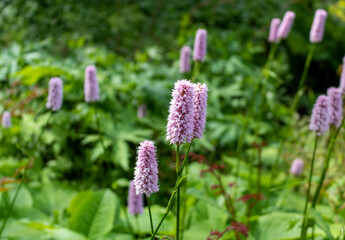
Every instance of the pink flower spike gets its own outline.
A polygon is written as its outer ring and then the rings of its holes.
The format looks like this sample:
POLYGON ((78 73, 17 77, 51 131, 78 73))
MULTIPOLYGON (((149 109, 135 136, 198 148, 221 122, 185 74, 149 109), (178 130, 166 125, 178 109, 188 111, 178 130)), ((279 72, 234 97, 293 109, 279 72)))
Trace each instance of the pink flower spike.
POLYGON ((333 125, 338 128, 340 126, 342 118, 342 94, 340 89, 333 87, 332 87, 327 90, 327 95, 329 99, 329 104, 330 108, 329 111, 330 125, 333 125))
POLYGON ((291 165, 290 172, 292 175, 296 176, 300 176, 303 170, 304 166, 304 164, 302 160, 298 158, 294 159, 291 165))
POLYGON ((316 103, 314 105, 311 117, 310 122, 309 128, 315 132, 317 136, 323 135, 329 128, 329 121, 330 123, 329 112, 330 107, 329 104, 329 99, 328 97, 324 95, 320 95, 317 99, 316 103))
POLYGON ((132 215, 137 215, 142 214, 143 210, 143 195, 141 194, 137 195, 136 192, 134 181, 133 180, 131 181, 130 182, 128 196, 128 202, 127 200, 128 206, 128 212, 132 215))
POLYGON ((191 48, 188 46, 183 46, 180 52, 180 73, 188 73, 190 70, 190 64, 191 52, 191 48))
POLYGON ((151 141, 146 140, 142 142, 138 148, 136 165, 135 169, 134 178, 134 182, 136 190, 136 194, 145 194, 148 198, 153 193, 157 192, 159 190, 158 181, 158 166, 156 158, 156 149, 154 143, 151 141))
POLYGON ((193 84, 189 81, 185 80, 180 80, 175 82, 174 89, 172 93, 172 99, 170 103, 169 114, 167 128, 167 140, 169 140, 171 144, 182 144, 186 142, 191 142, 193 137, 194 127, 194 88, 193 84))
POLYGON ((279 40, 282 39, 286 39, 288 36, 291 30, 295 17, 295 13, 292 11, 287 11, 284 16, 282 21, 278 29, 277 33, 277 37, 279 40))
POLYGON ((322 9, 318 9, 315 13, 314 18, 311 29, 310 34, 310 42, 313 43, 317 43, 322 41, 323 39, 324 32, 327 15, 327 13, 326 11, 322 9))
POLYGON ((11 119, 11 115, 9 111, 5 111, 2 116, 2 124, 3 128, 10 128, 12 126, 11 119))
POLYGON ((94 102, 100 99, 99 89, 97 77, 97 70, 95 66, 87 66, 85 70, 84 90, 84 97, 86 102, 94 102))
POLYGON ((271 21, 270 30, 269 35, 268 42, 278 42, 279 40, 277 36, 277 33, 279 28, 280 22, 281 22, 279 18, 273 18, 271 21))
POLYGON ((194 129, 193 138, 198 138, 198 139, 202 138, 205 127, 206 121, 207 106, 207 102, 208 94, 207 96, 208 89, 206 83, 202 84, 198 83, 197 84, 193 84, 194 88, 194 129))
POLYGON ((193 60, 197 61, 204 62, 206 54, 207 44, 207 31, 204 29, 198 29, 195 36, 194 46, 193 55, 193 60))
POLYGON ((61 109, 63 100, 63 83, 61 79, 59 78, 51 78, 49 82, 49 85, 48 98, 46 106, 47 108, 52 110, 53 111, 57 111, 61 109))

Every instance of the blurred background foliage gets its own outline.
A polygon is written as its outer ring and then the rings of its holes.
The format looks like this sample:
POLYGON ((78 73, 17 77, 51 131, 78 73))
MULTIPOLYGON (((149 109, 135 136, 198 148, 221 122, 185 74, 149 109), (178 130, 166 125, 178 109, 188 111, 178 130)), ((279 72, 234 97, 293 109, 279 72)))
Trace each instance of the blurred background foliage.
MULTIPOLYGON (((32 200, 30 206, 39 204, 42 200, 31 197, 30 193, 52 192, 56 180, 67 181, 79 190, 113 187, 119 198, 106 190, 80 192, 76 198, 98 199, 95 204, 105 198, 110 199, 111 209, 118 209, 119 204, 125 206, 127 181, 133 177, 136 148, 140 140, 149 139, 156 141, 158 148, 161 190, 155 198, 166 200, 172 186, 174 166, 173 148, 165 140, 165 130, 171 91, 174 81, 188 77, 179 73, 178 64, 180 48, 184 45, 193 46, 194 34, 198 28, 205 28, 208 32, 207 57, 197 81, 207 83, 210 89, 207 126, 205 137, 196 143, 192 151, 204 155, 211 162, 217 162, 235 154, 237 144, 244 127, 248 104, 259 100, 253 99, 258 73, 266 61, 270 46, 267 42, 270 21, 274 17, 282 18, 286 10, 296 11, 296 18, 290 37, 281 44, 271 69, 266 74, 264 83, 266 91, 258 119, 249 119, 249 130, 245 140, 245 148, 248 155, 252 155, 252 144, 265 142, 266 146, 263 159, 266 171, 272 169, 278 140, 287 137, 294 139, 287 149, 280 167, 286 167, 293 158, 304 152, 310 142, 305 125, 307 121, 303 117, 297 131, 292 133, 288 113, 291 102, 291 95, 295 93, 309 47, 309 32, 315 10, 320 7, 328 11, 328 16, 324 41, 318 45, 307 79, 308 90, 301 100, 300 113, 308 115, 316 95, 331 86, 338 86, 341 61, 345 51, 345 1, 281 0, 191 0, 187 1, 123 0, 74 1, 54 0, 1 0, 0 5, 0 97, 1 101, 0 112, 10 110, 13 117, 13 128, 1 131, 0 160, 0 175, 11 176, 29 157, 26 151, 18 150, 18 144, 24 149, 31 149, 36 160, 30 177, 32 181, 50 183, 45 186, 30 185, 26 196, 32 200), (92 63, 97 67, 102 99, 95 104, 86 104, 83 99, 84 68, 92 63), (51 115, 45 108, 49 77, 60 76, 64 82, 64 101, 62 110, 51 115), (137 107, 145 103, 148 107, 147 118, 137 118, 137 107), (97 126, 96 111, 100 118, 101 134, 97 126), (101 147, 100 134, 104 140, 106 151, 101 147), (303 142, 296 151, 296 141, 303 142), (43 142, 37 147, 38 140, 43 142)), ((67 209, 69 201, 63 207, 52 198, 52 208, 57 210, 39 209, 59 223, 85 236, 93 231, 76 223, 79 214, 72 201, 66 214, 62 209, 67 209), (64 216, 70 216, 68 225, 64 216)), ((56 189, 61 189, 62 198, 70 199, 77 193, 61 183, 56 189)), ((113 216, 107 216, 108 221, 122 217, 116 228, 122 228, 123 214, 118 212, 113 216)), ((200 189, 189 189, 191 196, 200 199, 200 189)), ((108 223, 106 229, 94 230, 95 234, 105 235, 111 227, 108 223)), ((47 229, 56 236, 67 229, 47 229)), ((242 187, 240 193, 247 193, 248 189, 242 187)), ((197 207, 203 209, 202 200, 197 207)), ((235 165, 228 159, 230 168, 235 165)), ((159 214, 164 210, 157 206, 159 214)), ((272 219, 280 218, 279 214, 272 219)))

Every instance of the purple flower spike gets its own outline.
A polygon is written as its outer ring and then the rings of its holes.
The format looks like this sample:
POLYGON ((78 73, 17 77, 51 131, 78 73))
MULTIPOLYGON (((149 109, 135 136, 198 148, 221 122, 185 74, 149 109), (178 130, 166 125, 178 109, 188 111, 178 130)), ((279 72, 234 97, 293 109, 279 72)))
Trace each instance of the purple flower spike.
POLYGON ((342 94, 340 89, 333 87, 332 87, 327 90, 327 95, 329 99, 329 103, 330 107, 329 111, 330 119, 330 125, 333 125, 338 128, 339 127, 341 123, 342 113, 342 94))
POLYGON ((145 140, 145 141, 140 143, 140 145, 138 149, 136 166, 134 175, 135 175, 134 181, 136 190, 136 194, 145 194, 148 198, 153 193, 157 192, 159 190, 158 181, 158 166, 156 158, 156 149, 153 142, 145 140))
POLYGON ((2 124, 3 128, 10 128, 12 126, 11 119, 11 115, 9 111, 5 111, 2 116, 2 124))
POLYGON ((198 29, 195 36, 194 47, 193 56, 193 60, 202 62, 205 60, 207 44, 207 31, 204 29, 198 29))
POLYGON ((94 102, 100 99, 99 89, 97 77, 97 71, 95 66, 87 66, 85 70, 84 92, 84 97, 86 102, 94 102))
POLYGON ((49 82, 49 87, 48 98, 46 106, 47 108, 52 110, 53 111, 57 111, 61 109, 63 100, 63 83, 61 79, 59 78, 51 78, 49 82))
POLYGON ((268 42, 278 42, 279 40, 277 36, 277 32, 279 28, 280 22, 281 22, 279 18, 273 18, 271 22, 269 35, 268 42))
POLYGON ((143 195, 141 194, 137 195, 136 192, 134 181, 133 180, 131 181, 130 182, 128 196, 128 202, 127 200, 128 206, 128 212, 132 215, 137 215, 142 214, 143 210, 143 195))
POLYGON ((339 89, 340 87, 343 97, 345 94, 345 56, 343 59, 342 67, 342 71, 340 80, 340 84, 339 89))
POLYGON ((207 96, 208 89, 206 83, 202 84, 198 83, 199 84, 193 84, 194 86, 194 131, 193 138, 202 138, 205 127, 206 121, 207 100, 208 94, 207 96))
POLYGON ((181 144, 185 142, 191 142, 193 137, 194 121, 194 88, 193 84, 189 81, 185 80, 180 80, 175 82, 174 89, 172 95, 172 99, 170 103, 169 114, 167 128, 167 140, 170 140, 170 144, 181 144))
POLYGON ((191 48, 188 46, 183 46, 180 52, 180 73, 188 73, 190 70, 190 62, 191 48))
POLYGON ((277 36, 278 40, 287 38, 289 34, 293 24, 295 17, 295 13, 292 11, 287 11, 284 16, 282 21, 278 29, 277 36))
POLYGON ((330 119, 329 114, 329 109, 330 109, 328 97, 324 95, 320 95, 317 99, 316 103, 314 105, 310 121, 310 125, 309 126, 310 130, 316 131, 314 132, 319 136, 325 133, 329 128, 330 119))
POLYGON ((302 172, 304 167, 304 163, 301 159, 297 158, 293 160, 290 170, 290 173, 295 176, 300 176, 302 172))
POLYGON ((327 17, 327 13, 326 11, 322 9, 318 9, 315 13, 314 18, 311 29, 310 34, 310 42, 313 43, 317 43, 322 41, 323 39, 324 32, 326 19, 327 17))
POLYGON ((137 112, 137 117, 139 118, 143 118, 147 116, 147 105, 144 103, 145 104, 141 104, 139 107, 138 105, 137 112))

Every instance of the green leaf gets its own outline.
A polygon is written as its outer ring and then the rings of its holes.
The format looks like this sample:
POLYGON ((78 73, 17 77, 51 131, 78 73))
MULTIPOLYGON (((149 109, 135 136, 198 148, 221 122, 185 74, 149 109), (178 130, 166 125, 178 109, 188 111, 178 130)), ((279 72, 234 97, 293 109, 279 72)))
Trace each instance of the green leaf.
POLYGON ((128 144, 124 141, 119 140, 117 141, 116 141, 113 148, 114 160, 115 164, 121 166, 124 170, 128 171, 129 169, 129 151, 128 144))
POLYGON ((116 199, 115 194, 108 190, 103 190, 95 192, 89 191, 85 191, 80 193, 72 200, 69 208, 68 209, 71 215, 69 221, 69 227, 73 230, 82 234, 88 238, 92 239, 96 239, 100 238, 106 234, 109 233, 112 228, 115 216, 116 204, 116 199))
POLYGON ((313 209, 311 209, 309 215, 310 216, 315 220, 317 226, 324 232, 325 232, 328 238, 328 239, 332 240, 334 239, 331 233, 329 226, 323 219, 320 213, 313 209))
POLYGON ((273 212, 273 213, 265 215, 259 217, 258 222, 256 226, 252 231, 255 239, 276 240, 283 239, 299 239, 301 228, 302 217, 301 214, 294 213, 278 212, 273 212))

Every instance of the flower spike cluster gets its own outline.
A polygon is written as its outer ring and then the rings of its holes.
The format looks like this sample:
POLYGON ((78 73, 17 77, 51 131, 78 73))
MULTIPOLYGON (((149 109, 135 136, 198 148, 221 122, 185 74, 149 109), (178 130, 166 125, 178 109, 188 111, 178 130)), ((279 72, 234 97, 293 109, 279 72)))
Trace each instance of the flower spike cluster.
POLYGON ((194 84, 194 129, 193 138, 202 138, 205 127, 206 121, 207 100, 208 94, 207 96, 208 89, 206 84, 204 83, 205 84, 196 83, 198 84, 194 84))
POLYGON ((9 111, 5 111, 2 116, 2 124, 3 128, 10 128, 12 126, 11 119, 11 115, 9 111))
POLYGON ((51 78, 49 82, 49 89, 47 102, 46 106, 47 108, 52 110, 53 111, 57 111, 61 109, 63 100, 63 83, 61 79, 59 78, 51 78))
POLYGON ((329 105, 329 101, 328 97, 324 95, 320 95, 317 99, 316 103, 314 105, 311 117, 310 122, 309 128, 315 132, 317 136, 323 135, 329 128, 330 119, 329 114, 329 109, 330 109, 329 105))
POLYGON ((270 29, 269 34, 268 42, 278 42, 279 40, 277 36, 277 33, 279 28, 280 22, 281 22, 279 18, 273 18, 271 21, 270 29))
POLYGON ((156 158, 156 149, 154 143, 151 141, 144 140, 146 141, 141 142, 138 148, 137 158, 135 170, 134 175, 134 182, 136 190, 136 194, 145 194, 148 198, 153 193, 157 192, 159 190, 158 181, 158 166, 156 158))
POLYGON ((172 99, 170 103, 169 114, 167 128, 167 140, 169 140, 171 144, 182 144, 186 142, 191 142, 193 137, 194 115, 194 85, 190 81, 184 80, 180 80, 175 82, 174 89, 172 95, 172 99))
POLYGON ((287 38, 289 34, 293 24, 295 17, 295 13, 292 11, 287 11, 284 16, 282 21, 278 29, 277 36, 278 40, 287 38))
POLYGON ((340 89, 333 87, 332 87, 327 90, 327 95, 329 99, 329 104, 330 108, 329 110, 330 120, 330 124, 333 125, 338 128, 339 127, 341 123, 342 113, 342 94, 340 89))
POLYGON ((97 77, 97 71, 95 66, 87 66, 85 70, 84 90, 84 97, 86 102, 94 102, 100 99, 99 89, 97 77))
POLYGON ((128 201, 127 199, 128 207, 128 212, 132 215, 137 215, 142 214, 143 210, 143 196, 142 194, 138 194, 137 196, 134 182, 133 180, 131 181, 130 182, 128 196, 128 201))
POLYGON ((318 9, 315 13, 314 18, 311 29, 310 34, 310 42, 313 43, 317 43, 322 41, 323 39, 324 32, 326 19, 327 17, 327 13, 326 11, 322 9, 318 9))
POLYGON ((188 46, 183 46, 180 52, 180 73, 186 73, 190 72, 190 62, 191 48, 188 46))
POLYGON ((301 159, 297 158, 293 160, 290 170, 290 173, 295 176, 300 176, 302 172, 304 167, 304 163, 301 159))
POLYGON ((207 31, 204 29, 198 29, 195 36, 194 48, 193 55, 193 60, 197 61, 204 62, 206 54, 207 42, 207 31))

